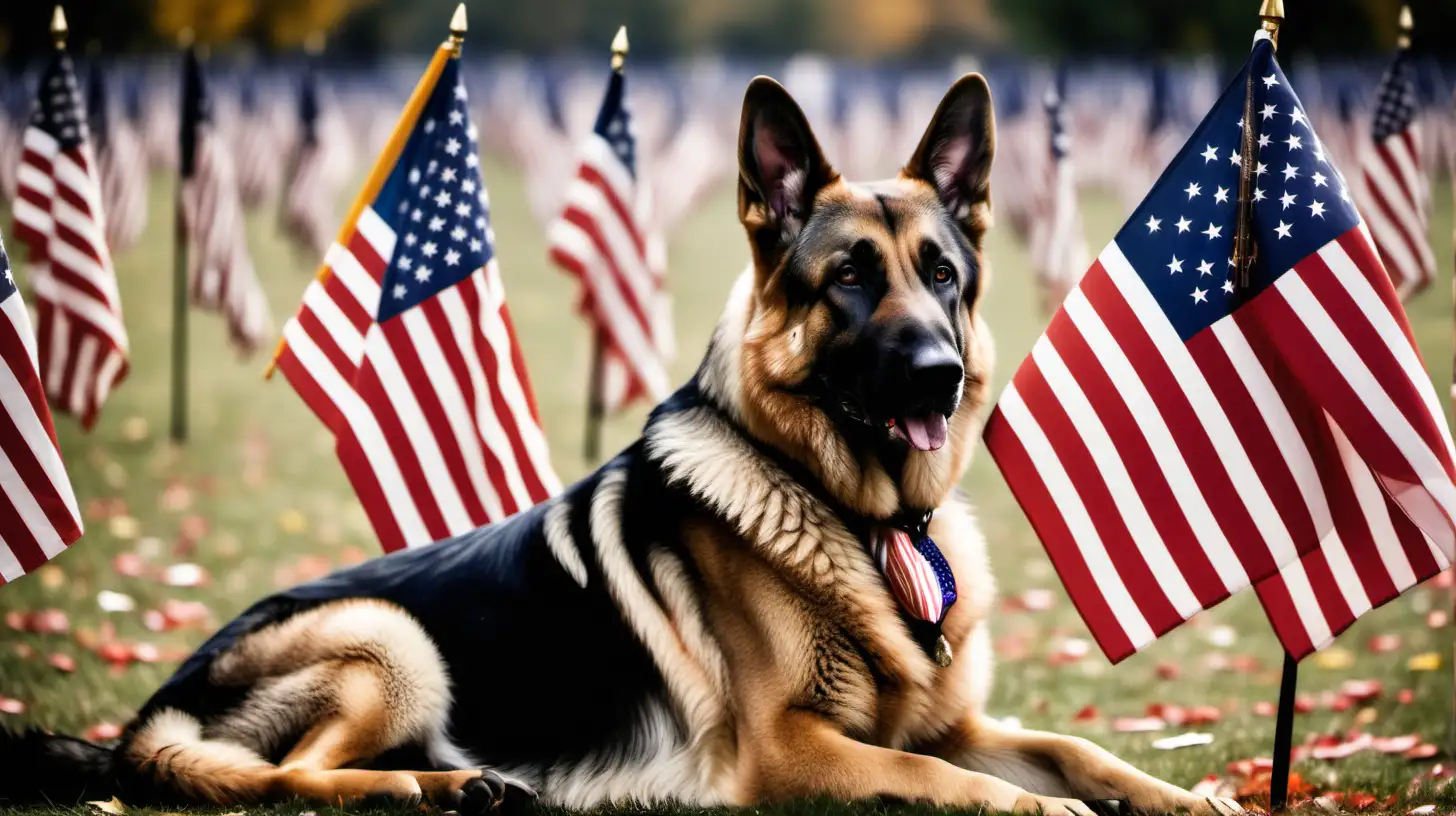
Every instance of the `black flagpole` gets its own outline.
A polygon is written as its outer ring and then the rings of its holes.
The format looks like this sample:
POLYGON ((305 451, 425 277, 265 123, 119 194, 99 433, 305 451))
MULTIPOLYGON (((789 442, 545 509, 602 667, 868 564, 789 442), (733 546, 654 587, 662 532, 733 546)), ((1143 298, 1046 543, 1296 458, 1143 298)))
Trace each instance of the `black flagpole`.
MULTIPOLYGON (((588 462, 594 463, 599 459, 601 432, 605 414, 605 348, 606 340, 604 330, 599 325, 593 330, 592 357, 589 384, 588 404, 583 444, 583 455, 588 462)), ((629 48, 626 27, 622 26, 616 34, 611 45, 611 69, 619 75, 624 69, 629 48)))
MULTIPOLYGON (((1254 113, 1254 78, 1252 72, 1246 79, 1246 95, 1243 116, 1239 205, 1234 246, 1235 283, 1243 291, 1252 285, 1253 268, 1258 254, 1252 231, 1254 212, 1252 196, 1257 155, 1255 141, 1257 126, 1254 113)), ((1284 657, 1276 723, 1270 785, 1270 808, 1272 812, 1281 812, 1287 808, 1294 713, 1298 668, 1298 662, 1286 651, 1284 657)), ((1284 16, 1283 0, 1263 0, 1260 10, 1261 29, 1268 34, 1272 46, 1277 50, 1279 28, 1284 16)))
POLYGON ((588 404, 583 446, 583 457, 590 463, 595 463, 599 459, 601 430, 605 412, 605 399, 604 388, 605 374, 603 329, 595 328, 593 332, 592 351, 592 359, 589 380, 588 404))
POLYGON ((170 434, 173 442, 185 443, 187 436, 188 296, 188 242, 185 225, 184 206, 184 191, 187 181, 194 175, 196 159, 196 133, 201 112, 200 66, 190 30, 184 30, 180 38, 185 48, 179 134, 179 176, 175 192, 174 211, 174 270, 170 434))
POLYGON ((1276 723, 1274 751, 1272 762, 1270 792, 1270 812, 1279 812, 1286 809, 1291 758, 1294 709, 1297 682, 1298 662, 1286 651, 1284 658, 1276 723))

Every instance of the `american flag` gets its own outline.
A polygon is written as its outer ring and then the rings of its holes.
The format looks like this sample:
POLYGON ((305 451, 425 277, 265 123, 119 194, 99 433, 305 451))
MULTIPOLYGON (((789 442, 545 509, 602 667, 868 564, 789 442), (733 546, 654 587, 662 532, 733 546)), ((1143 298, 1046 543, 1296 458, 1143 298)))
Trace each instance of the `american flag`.
POLYGON ((276 366, 336 437, 338 455, 385 550, 426 544, 501 519, 541 501, 559 490, 505 299, 493 245, 486 192, 478 166, 476 129, 469 119, 458 61, 444 45, 435 55, 336 242, 328 250, 318 279, 307 289, 298 315, 286 324, 276 366))
POLYGON ((326 181, 325 171, 327 158, 320 136, 320 101, 315 72, 311 65, 305 73, 300 90, 298 112, 298 145, 295 151, 283 200, 281 219, 284 232, 305 249, 321 254, 327 250, 332 240, 331 227, 336 221, 332 204, 333 188, 326 181))
POLYGON ((61 457, 37 367, 36 348, 28 313, 16 287, 4 245, 0 240, 0 586, 40 566, 82 536, 82 522, 72 488, 61 457))
POLYGON ((127 119, 117 121, 112 116, 104 69, 99 60, 92 60, 87 89, 87 114, 99 170, 103 210, 106 214, 106 235, 109 248, 114 252, 130 247, 139 239, 145 228, 148 213, 146 157, 139 137, 127 119))
MULTIPOLYGON (((1279 590, 1280 570, 1337 540, 1360 567, 1339 577, 1357 581, 1372 605, 1412 581, 1399 560, 1443 563, 1456 551, 1456 478, 1449 430, 1395 294, 1337 172, 1319 143, 1265 36, 1257 40, 1250 59, 1124 227, 1086 273, 1001 397, 986 427, 986 443, 1043 542, 1085 621, 1109 658, 1118 662, 1199 611, 1256 581, 1267 603, 1279 590), (1251 79, 1258 148, 1251 195, 1257 256, 1247 289, 1236 285, 1231 254, 1238 206, 1245 83, 1251 79)), ((1286 646, 1297 653, 1309 646, 1280 625, 1286 646)), ((1281 579, 1288 592, 1301 592, 1287 568, 1281 579)))
POLYGON ((212 106, 195 50, 189 49, 185 55, 181 123, 180 164, 182 187, 182 217, 190 248, 190 300, 200 308, 223 313, 231 341, 244 353, 252 352, 273 333, 273 323, 266 297, 254 269, 246 241, 246 227, 228 143, 217 133, 212 120, 212 106))
POLYGON ((603 339, 602 402, 611 411, 643 396, 657 402, 670 392, 666 365, 671 355, 672 334, 670 309, 665 288, 665 253, 661 235, 655 230, 648 185, 638 183, 637 148, 625 99, 624 75, 613 71, 592 133, 581 145, 579 170, 566 189, 564 210, 548 232, 550 257, 559 267, 578 278, 582 286, 579 310, 588 317, 603 339))
POLYGON ((1422 133, 1417 117, 1419 106, 1411 76, 1408 50, 1402 47, 1383 76, 1377 90, 1373 125, 1367 142, 1362 145, 1360 160, 1364 181, 1364 194, 1359 203, 1383 262, 1402 299, 1423 289, 1434 280, 1435 260, 1428 236, 1429 188, 1421 167, 1422 133))
POLYGON ((266 109, 259 104, 257 86, 254 76, 246 75, 241 80, 239 100, 239 120, 234 131, 234 149, 240 198, 245 208, 256 208, 272 198, 278 191, 282 177, 283 163, 280 157, 282 147, 277 128, 266 109))
POLYGON ((111 390, 126 376, 128 347, 115 275, 105 237, 106 227, 96 161, 87 140, 88 132, 70 55, 58 50, 41 78, 31 120, 24 136, 17 196, 14 203, 15 235, 28 246, 32 289, 36 302, 40 372, 52 405, 80 417, 83 427, 90 429, 111 390))
POLYGON ((1048 313, 1054 312, 1085 271, 1090 261, 1077 199, 1076 177, 1070 153, 1070 137, 1066 126, 1064 97, 1065 77, 1059 75, 1056 82, 1049 86, 1045 102, 1049 131, 1046 147, 1048 158, 1044 165, 1043 182, 1032 209, 1031 246, 1034 269, 1042 291, 1044 309, 1048 313))

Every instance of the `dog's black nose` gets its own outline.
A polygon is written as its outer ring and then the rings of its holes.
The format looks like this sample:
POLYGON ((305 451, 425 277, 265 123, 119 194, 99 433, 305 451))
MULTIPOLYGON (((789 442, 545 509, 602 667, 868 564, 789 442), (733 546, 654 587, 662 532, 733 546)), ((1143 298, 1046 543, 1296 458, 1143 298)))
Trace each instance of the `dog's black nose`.
POLYGON ((918 398, 942 399, 953 396, 960 385, 963 377, 963 363, 950 344, 943 341, 931 341, 918 344, 909 351, 907 363, 909 386, 913 395, 918 398))

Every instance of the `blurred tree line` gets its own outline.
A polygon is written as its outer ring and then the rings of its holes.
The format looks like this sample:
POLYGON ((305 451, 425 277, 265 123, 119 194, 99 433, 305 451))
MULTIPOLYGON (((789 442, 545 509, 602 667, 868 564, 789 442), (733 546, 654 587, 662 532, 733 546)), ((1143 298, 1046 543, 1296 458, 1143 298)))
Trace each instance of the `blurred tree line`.
MULTIPOLYGON (((1019 51, 1054 56, 1098 54, 1148 56, 1204 51, 1232 56, 1245 50, 1255 23, 1258 0, 758 0, 470 0, 471 42, 495 52, 550 54, 602 50, 618 24, 629 25, 635 52, 646 57, 712 52, 746 55, 784 55, 809 48, 852 59, 941 60, 969 52, 1019 51)), ((286 52, 298 48, 312 31, 328 31, 330 53, 356 59, 428 48, 440 40, 456 0, 70 0, 66 5, 77 46, 94 42, 110 53, 165 49, 184 28, 217 47, 286 52)), ((1284 34, 1285 49, 1322 55, 1364 55, 1392 47, 1400 0, 1285 0, 1290 20, 1284 34)), ((0 1, 0 52, 15 61, 45 52, 51 0, 0 1)), ((1410 0, 1417 19, 1417 48, 1456 58, 1456 1, 1410 0)))

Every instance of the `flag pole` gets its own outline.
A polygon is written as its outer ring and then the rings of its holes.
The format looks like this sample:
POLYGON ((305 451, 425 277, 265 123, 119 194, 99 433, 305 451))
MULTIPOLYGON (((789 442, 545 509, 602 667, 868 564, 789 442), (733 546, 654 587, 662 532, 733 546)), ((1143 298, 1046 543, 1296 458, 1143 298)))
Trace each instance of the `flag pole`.
POLYGON ((195 45, 192 29, 184 27, 177 37, 184 53, 184 88, 179 113, 179 176, 174 192, 173 253, 174 259, 170 423, 170 438, 177 443, 184 443, 187 437, 188 299, 188 243, 185 226, 184 187, 195 171, 196 125, 187 123, 187 74, 195 45))
MULTIPOLYGON (((604 330, 598 321, 594 328, 593 335, 587 414, 583 443, 583 456, 589 462, 595 462, 599 458, 601 430, 605 414, 605 353, 606 339, 604 330)), ((629 48, 626 25, 620 27, 611 44, 611 69, 620 75, 623 71, 629 48)))
MULTIPOLYGON (((1242 129, 1239 198, 1234 245, 1235 281, 1238 288, 1246 291, 1252 285, 1252 269, 1258 254, 1253 235, 1253 200, 1257 162, 1256 134, 1257 130, 1254 107, 1254 77, 1251 71, 1246 78, 1245 100, 1242 119, 1242 129)), ((1299 662, 1285 650, 1275 729, 1270 785, 1270 808, 1272 812, 1281 812, 1287 808, 1295 702, 1299 662)), ((1277 50, 1279 30, 1284 18, 1283 0, 1262 0, 1260 11, 1261 29, 1268 34, 1272 46, 1277 50)))

